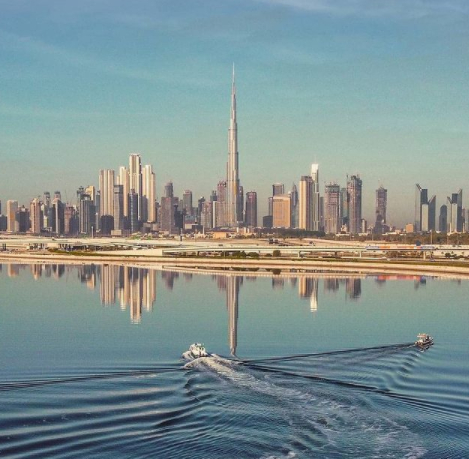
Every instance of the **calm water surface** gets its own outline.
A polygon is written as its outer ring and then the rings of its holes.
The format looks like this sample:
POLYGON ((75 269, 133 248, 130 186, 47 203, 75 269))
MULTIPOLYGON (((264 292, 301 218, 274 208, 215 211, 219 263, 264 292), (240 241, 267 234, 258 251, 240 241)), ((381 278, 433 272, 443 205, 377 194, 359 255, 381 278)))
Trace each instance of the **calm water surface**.
POLYGON ((1 319, 0 333, 0 457, 33 458, 335 458, 469 458, 469 282, 434 278, 295 274, 249 276, 156 270, 106 265, 22 265, 0 264, 1 319), (218 356, 186 363, 180 356, 196 340, 218 356), (421 330, 435 336, 435 345, 423 353, 410 344, 421 330))

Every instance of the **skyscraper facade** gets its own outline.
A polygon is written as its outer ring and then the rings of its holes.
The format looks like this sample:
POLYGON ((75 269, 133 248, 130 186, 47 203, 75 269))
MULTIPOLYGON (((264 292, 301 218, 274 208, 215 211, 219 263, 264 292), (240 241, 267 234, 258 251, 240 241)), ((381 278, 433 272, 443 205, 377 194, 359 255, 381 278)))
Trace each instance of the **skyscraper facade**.
MULTIPOLYGON (((141 156, 137 153, 132 153, 129 158, 129 195, 132 190, 137 197, 137 209, 138 221, 142 221, 142 206, 141 202, 142 190, 142 175, 141 156)), ((131 198, 135 200, 135 197, 131 198)))
POLYGON ((386 224, 387 199, 387 190, 381 185, 376 191, 376 197, 375 220, 374 228, 373 230, 374 234, 384 234, 384 227, 386 224))
POLYGON ((299 194, 298 198, 299 209, 298 228, 306 230, 311 231, 313 227, 312 203, 313 189, 313 181, 312 177, 308 175, 309 176, 302 176, 299 183, 299 194))
POLYGON ((442 205, 440 208, 439 221, 439 231, 442 232, 447 232, 447 207, 446 205, 442 205))
POLYGON ((311 168, 312 188, 312 203, 311 201, 312 209, 311 208, 312 216, 312 231, 320 231, 320 201, 319 178, 319 164, 312 164, 311 168))
POLYGON ((387 202, 387 190, 381 185, 376 191, 376 221, 380 221, 382 224, 386 224, 387 202))
POLYGON ((428 203, 428 190, 423 188, 418 184, 416 184, 415 193, 415 207, 414 230, 416 232, 422 232, 422 205, 428 203))
POLYGON ((282 195, 277 195, 273 196, 273 222, 272 224, 274 228, 291 228, 291 200, 290 195, 284 194, 282 195))
POLYGON ((114 230, 124 230, 124 200, 123 185, 115 184, 113 192, 113 216, 114 230))
POLYGON ((38 198, 34 198, 30 204, 30 225, 31 233, 36 234, 40 234, 42 229, 42 221, 41 208, 41 204, 38 198))
POLYGON ((257 194, 254 190, 246 193, 246 198, 245 219, 245 223, 246 227, 258 227, 257 220, 257 194))
POLYGON ((233 66, 232 92, 231 95, 231 104, 230 123, 228 135, 228 156, 227 169, 226 192, 226 226, 231 227, 236 227, 238 224, 238 214, 240 206, 239 201, 240 182, 239 178, 238 149, 237 115, 236 110, 236 91, 234 70, 233 66))
POLYGON ((362 180, 356 175, 352 175, 349 179, 347 183, 347 200, 348 204, 349 224, 349 232, 352 234, 356 234, 361 231, 362 209, 362 180))
POLYGON ((328 184, 325 186, 324 201, 324 229, 325 233, 330 233, 335 234, 341 231, 340 213, 340 197, 341 199, 340 186, 337 184, 328 184))
POLYGON ((452 193, 452 195, 447 198, 447 207, 448 211, 447 220, 447 232, 462 232, 463 226, 462 198, 462 188, 456 193, 452 193))
POLYGON ((7 220, 7 231, 10 232, 16 232, 19 230, 19 226, 16 221, 16 214, 18 210, 18 201, 14 200, 8 200, 7 203, 7 208, 6 212, 7 220))
POLYGON ((294 228, 298 228, 298 217, 299 205, 298 207, 299 201, 299 197, 296 185, 294 184, 293 183, 291 191, 289 193, 291 200, 291 227, 294 228))
POLYGON ((145 165, 142 170, 142 190, 141 207, 142 205, 141 214, 141 221, 143 222, 156 223, 156 210, 155 206, 156 196, 156 182, 154 173, 151 165, 145 165))
POLYGON ((99 171, 99 178, 100 204, 100 216, 113 216, 114 195, 115 175, 114 170, 108 169, 104 169, 99 171))
POLYGON ((193 212, 193 198, 192 191, 190 190, 185 190, 183 193, 183 209, 185 213, 186 216, 192 216, 193 212))
POLYGON ((415 193, 415 211, 414 232, 424 232, 436 230, 436 196, 432 196, 429 201, 428 196, 428 190, 423 188, 418 184, 416 184, 415 193))

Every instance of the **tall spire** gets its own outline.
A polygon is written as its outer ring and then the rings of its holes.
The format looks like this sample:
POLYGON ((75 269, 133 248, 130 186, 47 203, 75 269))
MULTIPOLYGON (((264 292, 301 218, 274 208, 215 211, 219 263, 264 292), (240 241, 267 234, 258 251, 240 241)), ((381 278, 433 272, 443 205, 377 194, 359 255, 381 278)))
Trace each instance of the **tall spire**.
POLYGON ((239 191, 238 151, 237 132, 236 101, 235 69, 233 63, 231 102, 230 122, 228 136, 228 151, 227 174, 227 188, 226 211, 226 224, 230 227, 236 227, 239 220, 243 219, 238 214, 240 196, 239 191))

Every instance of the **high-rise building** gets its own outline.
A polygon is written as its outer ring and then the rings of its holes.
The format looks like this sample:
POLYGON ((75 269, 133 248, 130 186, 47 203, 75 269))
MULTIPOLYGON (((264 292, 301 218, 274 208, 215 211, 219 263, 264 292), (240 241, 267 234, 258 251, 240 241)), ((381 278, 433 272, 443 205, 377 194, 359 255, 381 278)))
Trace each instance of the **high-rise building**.
POLYGON ((124 207, 124 200, 123 185, 119 184, 114 185, 113 196, 113 216, 114 230, 124 230, 124 213, 123 215, 124 207))
POLYGON ((422 232, 422 205, 428 203, 428 190, 423 188, 418 184, 416 184, 415 195, 415 207, 414 230, 416 232, 422 232))
POLYGON ((341 229, 340 212, 340 198, 341 200, 340 186, 337 184, 329 184, 325 186, 324 201, 324 229, 325 233, 331 233, 335 234, 339 233, 341 229))
POLYGON ((90 235, 94 236, 94 233, 96 229, 96 211, 94 203, 90 195, 85 193, 81 197, 79 211, 79 232, 82 234, 90 235))
POLYGON ((312 177, 308 175, 309 176, 302 176, 299 183, 299 210, 298 227, 305 230, 312 231, 313 225, 312 199, 313 195, 313 181, 312 177))
POLYGON ((439 231, 442 232, 446 232, 447 230, 447 207, 446 205, 442 205, 440 208, 439 221, 439 231))
POLYGON ((432 231, 436 230, 436 196, 434 195, 429 199, 427 203, 422 204, 422 226, 421 230, 426 232, 427 231, 432 231))
POLYGON ((341 227, 348 228, 349 215, 348 214, 348 198, 347 189, 348 188, 344 187, 340 189, 340 217, 341 227))
POLYGON ((201 208, 199 220, 199 224, 203 226, 203 228, 207 229, 211 229, 213 226, 213 215, 212 217, 213 207, 212 202, 204 200, 201 204, 201 208))
POLYGON ((142 221, 141 208, 142 186, 142 174, 141 157, 139 153, 134 153, 129 156, 129 195, 133 189, 135 195, 137 195, 138 211, 138 221, 142 221))
POLYGON ((142 221, 145 221, 151 223, 156 223, 156 211, 155 204, 156 186, 155 175, 151 165, 145 165, 142 170, 142 209, 141 213, 142 217, 142 221))
POLYGON ((312 188, 312 202, 311 200, 312 208, 311 210, 312 214, 312 231, 320 231, 320 201, 319 178, 319 164, 312 164, 311 168, 312 188))
POLYGON ((352 175, 347 182, 347 187, 349 223, 349 232, 352 234, 357 234, 361 231, 362 209, 362 180, 356 175, 352 175))
POLYGON ((282 195, 277 195, 273 196, 273 220, 272 224, 274 228, 291 228, 291 198, 287 193, 282 195))
POLYGON ((88 195, 92 201, 96 204, 97 192, 96 187, 92 185, 90 185, 85 188, 85 194, 89 194, 88 195))
POLYGON ((230 125, 228 135, 228 156, 227 169, 226 192, 226 226, 231 227, 236 227, 239 221, 238 218, 240 217, 238 214, 240 207, 242 208, 239 203, 240 195, 239 196, 240 186, 239 175, 237 125, 236 98, 236 92, 234 66, 233 67, 233 72, 231 100, 230 125))
POLYGON ((125 222, 129 215, 128 208, 128 197, 130 190, 130 179, 129 172, 127 168, 123 166, 119 167, 118 185, 122 185, 123 201, 123 207, 124 225, 125 227, 125 222))
POLYGON ((76 206, 69 205, 67 204, 64 209, 64 235, 77 235, 79 232, 79 224, 78 217, 76 209, 76 206))
POLYGON ((376 191, 375 222, 373 232, 375 234, 383 234, 385 231, 386 220, 387 200, 387 190, 381 185, 376 191))
POLYGON ((423 188, 418 184, 416 184, 415 195, 415 211, 414 232, 423 232, 435 230, 436 228, 435 222, 436 218, 436 196, 432 196, 429 201, 428 196, 428 190, 423 188))
POLYGON ((462 232, 463 226, 462 201, 462 188, 457 193, 453 193, 450 197, 447 198, 447 206, 448 210, 447 223, 447 232, 462 232))
POLYGON ((0 232, 3 232, 7 230, 7 216, 5 215, 0 215, 0 232))
POLYGON ((193 198, 192 191, 190 190, 185 190, 183 193, 183 212, 184 210, 186 216, 192 216, 193 214, 193 198))
POLYGON ((128 218, 130 231, 132 234, 139 231, 139 217, 138 213, 139 209, 139 196, 133 188, 131 188, 128 197, 128 204, 129 214, 128 218))
POLYGON ((99 180, 100 202, 100 207, 99 211, 101 216, 112 216, 114 212, 113 206, 114 204, 114 195, 115 175, 115 171, 110 169, 104 169, 99 171, 99 180))
POLYGON ((42 220, 41 207, 41 203, 38 198, 34 198, 30 204, 30 225, 31 233, 36 234, 40 234, 42 229, 42 220))
POLYGON ((386 218, 387 208, 387 190, 381 185, 376 191, 376 222, 380 221, 383 225, 387 222, 386 218))
POLYGON ((52 216, 52 222, 51 226, 52 228, 52 232, 58 235, 64 234, 64 210, 65 206, 58 197, 55 197, 52 202, 52 206, 51 207, 53 211, 52 216))
POLYGON ((281 195, 285 194, 285 190, 284 185, 285 184, 277 182, 272 185, 272 196, 281 195))
POLYGON ((165 190, 165 197, 174 197, 173 184, 173 183, 174 182, 170 181, 166 183, 164 188, 165 190))
POLYGON ((251 191, 246 193, 246 197, 245 220, 245 226, 253 228, 257 227, 257 192, 251 191))
POLYGON ((291 191, 289 193, 291 200, 291 227, 294 228, 298 228, 298 227, 299 197, 296 185, 294 184, 293 183, 291 191))
MULTIPOLYGON (((178 214, 179 198, 172 196, 165 196, 161 198, 160 225, 160 230, 168 232, 171 234, 179 234, 178 218, 178 214)), ((167 183, 167 194, 172 194, 172 182, 167 183), (171 188, 168 187, 169 183, 171 186, 171 188)))
POLYGON ((7 203, 7 209, 6 213, 7 219, 7 231, 12 233, 15 232, 19 231, 19 226, 17 223, 16 218, 16 214, 18 210, 18 201, 14 200, 8 200, 7 203))
POLYGON ((217 199, 214 203, 214 210, 213 214, 214 224, 214 228, 218 228, 222 227, 227 226, 227 219, 226 221, 227 210, 226 208, 227 204, 226 200, 227 194, 227 181, 219 181, 217 185, 217 199))

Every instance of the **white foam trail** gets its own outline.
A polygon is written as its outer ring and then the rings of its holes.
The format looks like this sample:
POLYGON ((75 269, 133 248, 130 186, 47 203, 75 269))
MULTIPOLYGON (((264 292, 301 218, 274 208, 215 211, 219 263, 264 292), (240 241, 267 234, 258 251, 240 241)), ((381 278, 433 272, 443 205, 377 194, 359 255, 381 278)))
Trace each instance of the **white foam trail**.
MULTIPOLYGON (((327 447, 335 448, 342 443, 344 434, 347 430, 352 439, 366 431, 367 445, 370 449, 367 453, 371 452, 379 457, 393 457, 396 452, 402 453, 400 457, 407 459, 417 459, 426 454, 426 449, 419 445, 419 438, 404 426, 397 423, 391 418, 382 415, 370 413, 369 408, 357 403, 347 395, 343 397, 323 387, 316 387, 313 396, 312 389, 312 384, 308 383, 304 386, 305 390, 289 388, 275 383, 269 376, 260 377, 252 373, 248 367, 240 366, 239 362, 212 355, 213 356, 199 358, 187 363, 184 367, 193 369, 208 370, 220 377, 233 383, 236 387, 246 389, 276 399, 275 404, 284 407, 284 415, 290 417, 293 424, 303 425, 306 421, 315 432, 319 433, 325 438, 327 447)), ((265 455, 260 459, 287 459, 297 457, 292 451, 288 456, 265 455)), ((361 445, 357 445, 357 455, 362 453, 361 445)))

